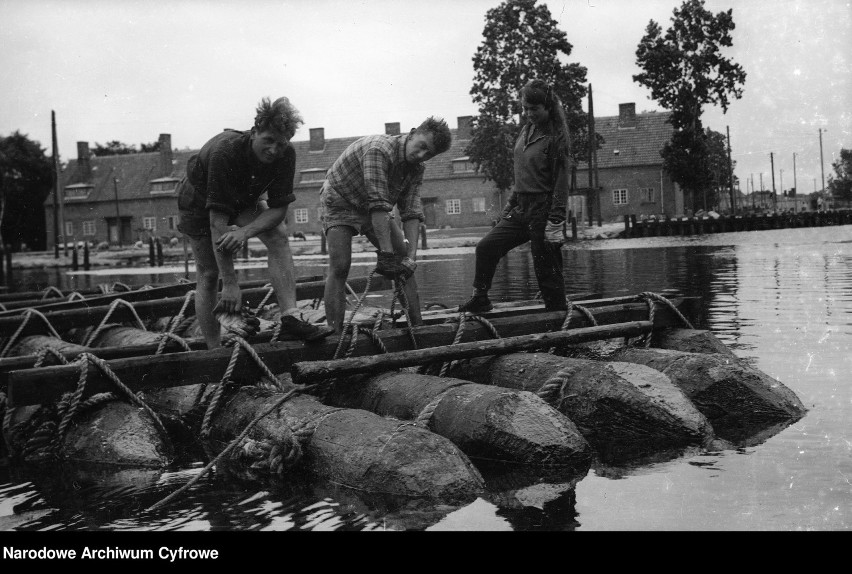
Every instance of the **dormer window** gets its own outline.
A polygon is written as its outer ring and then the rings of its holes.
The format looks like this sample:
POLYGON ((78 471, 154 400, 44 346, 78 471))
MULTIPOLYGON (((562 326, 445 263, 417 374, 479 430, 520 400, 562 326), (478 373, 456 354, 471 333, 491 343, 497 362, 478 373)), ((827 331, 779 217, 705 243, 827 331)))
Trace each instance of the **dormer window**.
POLYGON ((88 198, 93 189, 93 185, 85 183, 81 183, 79 184, 74 184, 66 186, 64 190, 64 200, 84 200, 88 198))
POLYGON ((174 193, 179 179, 171 177, 165 177, 167 178, 162 178, 151 180, 150 184, 151 186, 150 192, 152 195, 161 194, 167 194, 174 193))
POLYGON ((300 170, 300 183, 320 183, 325 182, 327 170, 319 168, 312 168, 308 169, 300 170))
POLYGON ((468 156, 457 158, 452 160, 453 174, 473 173, 477 172, 475 166, 468 156))

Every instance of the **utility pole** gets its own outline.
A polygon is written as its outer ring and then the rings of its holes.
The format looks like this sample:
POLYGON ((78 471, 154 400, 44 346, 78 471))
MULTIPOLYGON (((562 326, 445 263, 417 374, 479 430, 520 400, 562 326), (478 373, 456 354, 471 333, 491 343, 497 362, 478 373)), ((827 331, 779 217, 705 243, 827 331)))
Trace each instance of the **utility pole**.
POLYGON ((822 132, 823 130, 819 127, 820 154, 821 169, 822 181, 822 188, 821 193, 825 196, 825 188, 824 165, 823 155, 822 132))
POLYGON ((798 211, 798 191, 797 187, 796 166, 796 154, 794 151, 793 156, 793 169, 794 183, 793 190, 795 190, 794 201, 794 208, 797 213, 798 211))
POLYGON ((121 229, 120 220, 119 203, 117 185, 118 180, 115 176, 113 179, 114 185, 114 191, 116 214, 116 233, 117 243, 120 248, 121 246, 121 229))
POLYGON ((753 173, 751 173, 751 191, 752 207, 754 210, 755 204, 755 191, 753 173))
POLYGON ((771 167, 772 173, 771 172, 772 180, 773 207, 773 211, 776 212, 777 210, 777 200, 775 184, 774 171, 774 153, 770 152, 771 167))
POLYGON ((783 181, 783 169, 779 169, 780 185, 780 186, 782 190, 782 194, 786 195, 784 190, 783 181))
POLYGON ((734 214, 736 213, 736 207, 733 184, 732 165, 731 156, 730 133, 729 126, 726 126, 727 136, 727 152, 728 174, 729 184, 731 203, 731 213, 734 214))
POLYGON ((593 226, 593 211, 594 185, 593 164, 595 140, 594 133, 594 122, 592 92, 592 85, 589 83, 588 104, 588 132, 589 136, 588 161, 588 183, 589 191, 587 195, 587 204, 589 227, 593 226))
POLYGON ((54 246, 55 258, 59 258, 59 244, 60 232, 63 239, 63 252, 64 256, 68 255, 67 241, 65 241, 64 198, 59 188, 59 178, 60 168, 56 130, 55 111, 51 110, 52 128, 52 148, 54 167, 54 227, 54 246))

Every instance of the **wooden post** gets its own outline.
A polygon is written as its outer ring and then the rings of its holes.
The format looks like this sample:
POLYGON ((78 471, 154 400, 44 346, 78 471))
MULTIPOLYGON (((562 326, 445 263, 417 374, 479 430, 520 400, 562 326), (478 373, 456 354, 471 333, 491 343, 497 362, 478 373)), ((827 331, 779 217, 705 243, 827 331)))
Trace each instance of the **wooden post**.
POLYGON ((87 272, 90 268, 90 257, 89 242, 85 240, 83 251, 83 267, 87 272))
POLYGON ((637 232, 637 223, 636 216, 634 215, 630 215, 631 229, 632 229, 631 236, 633 237, 637 237, 639 236, 637 232))
POLYGON ((578 238, 577 221, 576 217, 572 216, 571 221, 572 239, 576 240, 578 238))
POLYGON ((183 247, 185 263, 185 278, 189 280, 189 263, 188 244, 186 235, 183 235, 182 238, 183 247))
POLYGON ((159 237, 156 240, 156 246, 157 266, 163 266, 164 259, 162 242, 159 237))
POLYGON ((630 238, 631 234, 630 225, 630 217, 627 213, 624 216, 624 232, 625 238, 630 238))
POLYGON ((420 236, 421 240, 421 249, 428 249, 427 243, 427 239, 426 228, 425 224, 421 223, 419 227, 420 236))
POLYGON ((1 244, 0 247, 0 285, 7 285, 6 280, 6 274, 5 253, 6 251, 1 244))
POLYGON ((149 245, 149 266, 154 267, 156 263, 155 254, 155 247, 154 240, 153 236, 150 236, 148 241, 149 245))
POLYGON ((327 240, 326 236, 324 232, 320 232, 321 238, 321 254, 325 256, 328 252, 327 251, 327 240))
POLYGON ((76 272, 79 268, 78 255, 78 244, 75 238, 73 243, 72 254, 72 270, 76 272))
POLYGON ((249 257, 249 248, 248 241, 247 241, 243 244, 242 251, 242 258, 247 260, 249 257))

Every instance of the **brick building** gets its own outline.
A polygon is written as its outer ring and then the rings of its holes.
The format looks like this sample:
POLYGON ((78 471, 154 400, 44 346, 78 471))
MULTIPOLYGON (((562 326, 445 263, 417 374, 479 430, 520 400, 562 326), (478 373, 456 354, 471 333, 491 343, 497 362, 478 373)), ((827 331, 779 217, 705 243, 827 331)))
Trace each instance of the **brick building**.
MULTIPOLYGON (((61 176, 60 187, 64 193, 65 237, 71 239, 127 244, 153 235, 165 238, 178 236, 175 186, 185 172, 187 161, 195 150, 173 151, 170 134, 160 134, 160 152, 90 157, 88 142, 78 142, 78 158, 70 161, 61 176)), ((606 140, 598 154, 598 182, 602 220, 621 220, 624 214, 680 216, 684 210, 682 193, 663 172, 660 151, 671 136, 672 128, 667 122, 669 113, 635 114, 635 104, 621 104, 619 116, 596 118, 596 131, 606 140)), ((421 194, 427 226, 431 228, 487 226, 497 217, 505 199, 498 196, 493 184, 475 171, 464 151, 470 140, 470 116, 460 116, 457 120, 450 149, 427 162, 421 194)), ((309 140, 291 142, 296 149, 295 200, 288 210, 287 222, 290 232, 319 233, 319 192, 327 171, 335 160, 357 137, 325 139, 323 127, 309 129, 309 140)), ((569 206, 580 221, 587 217, 588 165, 580 163, 577 173, 577 186, 569 200, 569 206)), ((49 245, 53 244, 53 196, 44 202, 49 245)), ((400 123, 385 123, 385 134, 400 134, 400 123)))

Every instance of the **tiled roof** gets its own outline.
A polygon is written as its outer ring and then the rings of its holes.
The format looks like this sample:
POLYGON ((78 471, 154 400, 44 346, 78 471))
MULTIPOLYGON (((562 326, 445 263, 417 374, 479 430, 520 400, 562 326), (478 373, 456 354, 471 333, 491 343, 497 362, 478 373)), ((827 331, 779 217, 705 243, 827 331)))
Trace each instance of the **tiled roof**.
MULTIPOLYGON (((662 159, 659 153, 671 138, 673 127, 668 121, 671 112, 636 113, 635 128, 618 128, 619 116, 595 117, 595 131, 606 140, 597 152, 598 169, 643 165, 661 165, 662 159)), ((577 169, 587 169, 587 162, 580 162, 577 169)))

